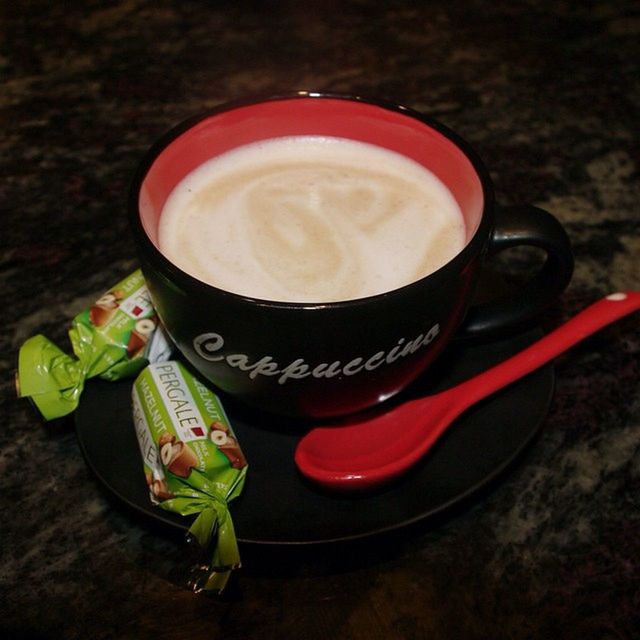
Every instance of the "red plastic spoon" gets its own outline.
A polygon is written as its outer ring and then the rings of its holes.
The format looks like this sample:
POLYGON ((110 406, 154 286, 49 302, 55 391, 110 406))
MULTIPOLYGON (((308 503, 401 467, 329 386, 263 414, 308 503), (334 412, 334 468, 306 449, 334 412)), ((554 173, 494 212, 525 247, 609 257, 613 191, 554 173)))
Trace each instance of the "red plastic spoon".
POLYGON ((295 454, 296 465, 304 476, 325 487, 338 490, 357 490, 374 487, 394 479, 420 460, 457 417, 474 404, 540 367, 582 340, 607 325, 640 308, 640 292, 614 293, 588 307, 564 324, 509 359, 468 380, 441 393, 410 401, 382 413, 359 414, 336 426, 325 426, 314 428, 299 441, 295 454))

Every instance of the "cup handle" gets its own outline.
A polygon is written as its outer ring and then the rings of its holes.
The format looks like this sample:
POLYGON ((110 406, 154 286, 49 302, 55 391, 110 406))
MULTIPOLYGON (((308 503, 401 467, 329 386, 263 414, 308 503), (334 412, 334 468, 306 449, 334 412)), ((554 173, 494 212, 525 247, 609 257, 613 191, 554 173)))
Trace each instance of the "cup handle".
POLYGON ((543 249, 547 255, 546 260, 541 268, 516 294, 472 306, 456 337, 464 338, 486 337, 523 324, 533 319, 548 307, 569 284, 573 271, 574 263, 570 240, 565 230, 554 216, 542 209, 527 204, 496 209, 496 222, 488 246, 488 257, 513 247, 525 245, 543 249))

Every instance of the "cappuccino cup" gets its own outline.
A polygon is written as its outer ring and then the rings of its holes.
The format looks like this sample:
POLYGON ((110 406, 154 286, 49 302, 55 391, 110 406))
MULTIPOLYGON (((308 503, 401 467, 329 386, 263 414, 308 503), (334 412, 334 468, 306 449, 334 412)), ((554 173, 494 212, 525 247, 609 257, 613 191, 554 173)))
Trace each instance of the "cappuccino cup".
POLYGON ((569 239, 553 215, 532 206, 497 208, 488 172, 469 145, 439 122, 403 106, 345 95, 298 92, 288 95, 225 104, 177 125, 151 148, 139 166, 130 191, 129 216, 143 272, 159 317, 184 358, 220 391, 262 411, 308 418, 325 418, 360 411, 394 397, 430 367, 454 336, 493 338, 536 317, 566 288, 572 274, 573 260, 569 239), (514 295, 473 306, 474 293, 486 256, 523 244, 544 250, 547 260, 514 295))

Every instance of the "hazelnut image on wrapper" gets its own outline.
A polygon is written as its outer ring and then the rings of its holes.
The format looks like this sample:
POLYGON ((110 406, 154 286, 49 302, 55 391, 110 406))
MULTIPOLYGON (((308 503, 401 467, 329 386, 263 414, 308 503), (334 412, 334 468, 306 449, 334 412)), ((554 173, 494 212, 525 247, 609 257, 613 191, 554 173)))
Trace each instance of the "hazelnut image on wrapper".
POLYGON ((190 448, 185 443, 170 436, 171 440, 164 438, 170 434, 163 434, 159 442, 160 450, 160 457, 163 465, 173 474, 180 477, 187 478, 191 472, 192 468, 197 466, 198 462, 198 458, 190 448), (162 442, 163 438, 166 441, 162 442))
POLYGON ((152 473, 148 472, 145 475, 147 485, 153 497, 160 501, 169 499, 175 497, 175 494, 169 490, 168 486, 165 479, 154 479, 152 473))
POLYGON ((240 469, 248 465, 236 438, 231 435, 227 426, 219 422, 211 423, 209 437, 211 442, 216 445, 219 451, 227 457, 233 468, 240 469))
POLYGON ((151 318, 145 318, 137 321, 129 338, 126 350, 128 357, 131 359, 141 355, 156 328, 156 322, 151 318))
POLYGON ((153 494, 158 500, 166 500, 175 497, 173 493, 169 489, 167 485, 166 480, 162 479, 154 480, 150 487, 153 494))
POLYGON ((89 320, 91 324, 97 327, 104 326, 113 316, 116 312, 123 297, 122 291, 113 291, 105 294, 92 305, 89 310, 89 320))
POLYGON ((173 435, 166 431, 160 435, 158 442, 158 445, 161 449, 165 444, 174 442, 177 439, 173 435))

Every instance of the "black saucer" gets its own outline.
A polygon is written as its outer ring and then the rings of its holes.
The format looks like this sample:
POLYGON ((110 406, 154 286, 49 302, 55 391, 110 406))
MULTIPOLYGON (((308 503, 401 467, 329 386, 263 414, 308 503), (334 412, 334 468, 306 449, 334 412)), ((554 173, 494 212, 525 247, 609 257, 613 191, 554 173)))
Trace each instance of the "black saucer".
MULTIPOLYGON (((274 430, 273 419, 241 411, 231 404, 224 403, 250 465, 244 493, 230 506, 238 538, 243 543, 286 545, 302 545, 362 539, 384 532, 390 532, 444 513, 452 507, 474 498, 513 463, 533 439, 544 420, 552 399, 554 377, 552 365, 548 365, 467 411, 435 446, 422 463, 393 485, 365 495, 329 494, 306 483, 296 471, 292 457, 300 432, 274 430)), ((75 416, 78 439, 88 465, 107 489, 138 512, 169 528, 186 529, 192 521, 151 506, 149 500, 131 417, 130 381, 116 383, 93 380, 88 383, 75 416)), ((533 331, 486 345, 455 344, 440 357, 437 371, 416 384, 410 393, 427 393, 451 386, 506 358, 541 336, 541 330, 533 331)))

